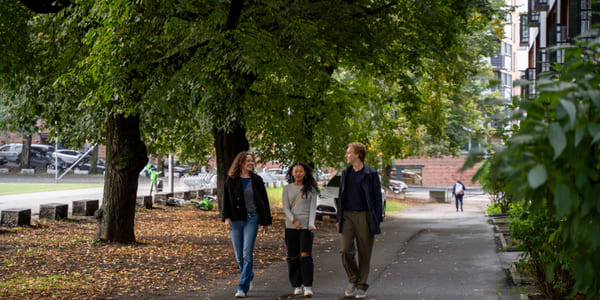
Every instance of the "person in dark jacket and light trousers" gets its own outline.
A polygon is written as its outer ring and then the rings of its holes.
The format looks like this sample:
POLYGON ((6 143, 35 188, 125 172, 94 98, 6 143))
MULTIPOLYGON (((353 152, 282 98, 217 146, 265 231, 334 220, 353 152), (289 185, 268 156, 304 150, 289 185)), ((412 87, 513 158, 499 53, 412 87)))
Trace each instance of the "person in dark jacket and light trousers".
POLYGON ((228 176, 225 182, 223 204, 221 209, 222 219, 230 233, 237 263, 242 274, 234 297, 245 298, 247 293, 252 287, 252 281, 254 277, 253 268, 253 250, 257 235, 259 225, 263 225, 263 233, 267 232, 267 226, 272 224, 272 218, 265 185, 261 177, 254 173, 254 156, 247 152, 241 152, 235 158, 228 172, 228 176))
POLYGON ((367 280, 370 267, 370 260, 374 243, 374 236, 381 233, 379 222, 383 221, 381 185, 378 172, 363 163, 366 155, 366 147, 361 143, 350 143, 345 156, 347 161, 351 166, 342 171, 337 206, 336 226, 341 235, 341 254, 342 262, 348 278, 348 285, 345 290, 345 297, 365 298, 367 294, 367 280), (355 257, 358 251, 358 264, 355 257))

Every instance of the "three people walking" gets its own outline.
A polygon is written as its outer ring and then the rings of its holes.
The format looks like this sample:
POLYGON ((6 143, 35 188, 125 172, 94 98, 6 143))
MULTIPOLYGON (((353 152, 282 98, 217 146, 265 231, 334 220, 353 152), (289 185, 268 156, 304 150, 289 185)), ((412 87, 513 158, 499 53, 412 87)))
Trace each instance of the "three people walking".
MULTIPOLYGON (((350 143, 345 155, 346 161, 351 165, 342 171, 337 206, 336 226, 341 236, 341 260, 349 282, 345 290, 345 297, 366 298, 368 286, 367 282, 375 234, 381 234, 380 224, 383 220, 383 211, 381 185, 378 172, 364 164, 367 149, 362 143, 350 143)), ((235 296, 243 299, 252 288, 253 272, 253 250, 257 235, 259 225, 263 225, 264 233, 272 222, 272 218, 265 186, 260 176, 254 174, 254 156, 247 152, 241 152, 235 157, 225 182, 223 204, 221 209, 222 219, 230 233, 236 259, 241 272, 240 279, 235 296)), ((294 290, 294 295, 303 295, 310 298, 313 294, 314 266, 312 252, 316 213, 316 199, 319 192, 317 183, 312 173, 312 168, 301 162, 291 165, 286 175, 287 185, 283 188, 282 205, 286 217, 285 226, 285 236, 289 281, 294 290)))

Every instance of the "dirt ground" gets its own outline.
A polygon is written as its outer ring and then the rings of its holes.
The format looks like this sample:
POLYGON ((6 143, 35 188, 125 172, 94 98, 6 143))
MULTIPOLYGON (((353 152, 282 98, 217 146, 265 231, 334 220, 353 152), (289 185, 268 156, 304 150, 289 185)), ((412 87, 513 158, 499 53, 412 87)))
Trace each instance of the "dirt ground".
MULTIPOLYGON (((102 243, 94 239, 97 228, 97 222, 91 218, 83 218, 54 221, 41 220, 28 227, 10 228, 0 227, 0 299, 91 299, 150 298, 156 294, 172 296, 206 290, 214 286, 227 284, 233 286, 239 273, 234 257, 228 232, 224 228, 217 211, 202 211, 188 205, 181 207, 158 206, 154 209, 137 209, 135 224, 136 244, 102 243)), ((274 223, 267 234, 260 233, 255 248, 255 271, 258 275, 273 262, 285 259, 285 247, 283 238, 284 216, 281 208, 272 208, 274 223)), ((315 248, 331 243, 335 228, 334 221, 326 219, 316 223, 315 248)))

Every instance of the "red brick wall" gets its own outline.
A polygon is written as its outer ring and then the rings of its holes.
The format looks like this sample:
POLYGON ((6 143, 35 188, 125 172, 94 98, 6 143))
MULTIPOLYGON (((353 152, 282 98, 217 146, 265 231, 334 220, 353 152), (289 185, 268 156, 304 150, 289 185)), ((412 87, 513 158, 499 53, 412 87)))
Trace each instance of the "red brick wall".
POLYGON ((466 186, 481 185, 478 183, 473 184, 472 178, 476 171, 476 168, 470 168, 461 173, 459 171, 466 160, 467 155, 463 155, 456 157, 426 158, 419 158, 419 157, 396 160, 395 165, 420 165, 424 166, 422 170, 423 186, 452 186, 457 180, 461 180, 466 186))

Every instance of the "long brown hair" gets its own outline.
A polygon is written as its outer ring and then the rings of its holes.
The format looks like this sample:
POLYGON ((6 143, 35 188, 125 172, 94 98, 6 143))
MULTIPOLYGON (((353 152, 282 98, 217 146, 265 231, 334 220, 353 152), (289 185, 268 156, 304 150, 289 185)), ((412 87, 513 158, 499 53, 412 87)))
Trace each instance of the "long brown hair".
POLYGON ((228 176, 235 179, 239 177, 240 177, 241 172, 243 167, 246 162, 247 158, 247 156, 251 156, 254 160, 254 156, 251 152, 242 151, 236 155, 232 164, 228 171, 228 176))

